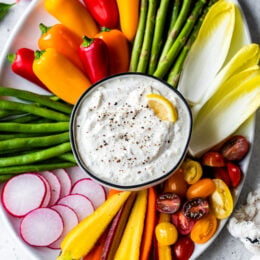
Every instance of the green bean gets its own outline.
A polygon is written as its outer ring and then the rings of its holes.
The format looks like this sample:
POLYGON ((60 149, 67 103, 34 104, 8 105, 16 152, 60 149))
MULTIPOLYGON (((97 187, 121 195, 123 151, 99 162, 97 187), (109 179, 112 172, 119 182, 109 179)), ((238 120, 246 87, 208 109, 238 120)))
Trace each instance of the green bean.
MULTIPOLYGON (((26 137, 32 137, 39 136, 39 133, 8 133, 4 134, 6 133, 1 133, 0 136, 0 140, 6 140, 15 138, 26 137)), ((42 134, 41 135, 42 137, 42 134)))
POLYGON ((25 123, 33 121, 40 118, 39 116, 29 114, 25 114, 25 115, 17 117, 12 119, 11 122, 21 123, 25 123))
POLYGON ((0 100, 0 109, 15 110, 26 112, 36 115, 46 118, 51 119, 57 121, 69 121, 70 117, 69 116, 59 112, 46 108, 40 107, 34 104, 30 104, 22 103, 6 100, 0 100))
POLYGON ((63 122, 43 123, 15 123, 9 122, 11 123, 0 123, 0 131, 7 132, 11 132, 30 133, 51 133, 68 131, 69 129, 69 122, 63 122))
POLYGON ((52 135, 50 135, 38 137, 34 137, 16 138, 9 140, 0 141, 0 150, 20 149, 21 148, 28 149, 41 147, 45 147, 54 145, 69 141, 69 132, 67 131, 68 132, 52 135))
POLYGON ((52 100, 53 96, 47 97, 49 96, 40 95, 29 91, 16 89, 12 88, 0 87, 0 96, 11 96, 19 98, 24 100, 36 102, 37 103, 53 109, 68 114, 70 114, 72 110, 73 106, 52 100))
POLYGON ((0 118, 4 118, 14 115, 19 115, 22 113, 19 111, 5 110, 0 110, 0 118))
POLYGON ((11 166, 24 165, 28 164, 45 160, 53 157, 58 156, 64 153, 71 151, 71 149, 70 142, 67 142, 38 151, 34 152, 29 152, 25 154, 15 156, 0 158, 0 167, 6 167, 11 166))
POLYGON ((65 153, 63 154, 58 156, 58 158, 62 159, 66 161, 70 161, 71 162, 76 163, 76 161, 74 155, 71 153, 65 153))
MULTIPOLYGON (((10 175, 28 172, 38 172, 47 170, 51 170, 64 168, 68 168, 76 165, 75 163, 69 162, 64 162, 44 163, 44 160, 42 163, 38 164, 32 164, 16 166, 4 167, 0 167, 0 176, 3 175, 5 175, 10 176, 10 175)), ((1 178, 0 180, 1 182, 1 178)))
POLYGON ((14 176, 14 175, 7 174, 5 175, 0 175, 0 183, 8 181, 8 180, 14 176))

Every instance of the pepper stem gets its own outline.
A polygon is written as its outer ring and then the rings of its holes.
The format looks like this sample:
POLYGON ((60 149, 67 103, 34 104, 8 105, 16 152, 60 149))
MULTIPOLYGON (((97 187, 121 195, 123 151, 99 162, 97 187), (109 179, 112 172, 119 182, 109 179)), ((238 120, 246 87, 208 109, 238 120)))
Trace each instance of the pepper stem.
POLYGON ((101 27, 101 32, 108 32, 112 30, 106 27, 101 27))
POLYGON ((42 35, 48 32, 48 30, 53 26, 49 26, 49 27, 45 25, 42 23, 40 23, 39 26, 41 32, 41 36, 42 35))
POLYGON ((15 61, 16 55, 17 54, 8 54, 7 56, 7 60, 11 63, 13 63, 15 61))
POLYGON ((86 36, 84 36, 83 39, 82 45, 80 46, 85 47, 87 47, 91 45, 93 43, 94 39, 93 38, 89 38, 86 36))
POLYGON ((37 50, 36 50, 34 54, 34 56, 36 60, 40 58, 46 50, 41 50, 43 51, 37 50))

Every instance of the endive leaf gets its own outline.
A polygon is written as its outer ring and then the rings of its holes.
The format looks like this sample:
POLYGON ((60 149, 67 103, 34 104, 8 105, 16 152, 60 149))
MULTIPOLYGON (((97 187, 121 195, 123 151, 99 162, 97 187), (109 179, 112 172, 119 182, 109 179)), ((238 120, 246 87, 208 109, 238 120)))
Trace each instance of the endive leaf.
POLYGON ((208 150, 226 138, 239 128, 239 126, 255 112, 260 107, 260 70, 256 65, 254 68, 241 72, 234 76, 224 83, 221 87, 203 107, 199 113, 194 125, 189 148, 190 152, 193 156, 199 156, 204 152, 208 150))
POLYGON ((212 82, 209 86, 207 90, 206 90, 202 99, 199 103, 192 108, 193 116, 194 120, 196 117, 196 115, 201 108, 217 90, 225 81, 235 74, 253 66, 258 64, 260 55, 260 49, 258 44, 251 43, 253 44, 250 44, 246 45, 239 50, 233 57, 220 71, 213 80, 212 82))
POLYGON ((199 103, 202 98, 205 91, 215 76, 222 66, 227 56, 229 50, 234 28, 235 20, 235 8, 234 3, 228 2, 224 0, 220 0, 210 8, 203 22, 198 35, 185 61, 179 84, 178 89, 184 96, 189 103, 194 104, 199 103))

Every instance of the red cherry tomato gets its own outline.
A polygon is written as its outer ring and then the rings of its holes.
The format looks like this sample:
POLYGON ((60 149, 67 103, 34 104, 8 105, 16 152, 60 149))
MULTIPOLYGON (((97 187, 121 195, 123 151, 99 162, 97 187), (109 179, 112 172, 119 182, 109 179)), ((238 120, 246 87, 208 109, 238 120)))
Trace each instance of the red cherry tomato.
POLYGON ((208 152, 204 154, 202 158, 202 164, 206 166, 215 167, 224 167, 225 165, 225 160, 222 154, 218 152, 208 152))
POLYGON ((186 201, 184 205, 183 206, 183 211, 185 216, 192 219, 196 219, 196 220, 200 219, 206 214, 208 214, 209 210, 209 204, 207 200, 203 198, 193 198, 193 199, 186 201))
POLYGON ((231 181, 229 175, 229 174, 226 168, 222 167, 217 167, 213 169, 213 172, 214 178, 222 179, 227 185, 229 187, 231 187, 231 181))
POLYGON ((230 178, 231 182, 231 186, 235 188, 236 187, 240 184, 242 178, 242 174, 241 170, 239 166, 233 163, 229 162, 227 164, 228 174, 230 178))
POLYGON ((168 214, 172 214, 178 211, 180 207, 181 203, 181 201, 180 196, 174 193, 167 192, 158 196, 157 200, 156 201, 156 208, 159 212, 168 214))
POLYGON ((173 248, 173 252, 175 257, 179 260, 189 260, 194 250, 195 244, 194 246, 194 242, 189 238, 191 237, 186 236, 184 237, 180 237, 174 245, 173 248))
POLYGON ((172 222, 176 227, 178 231, 181 235, 187 235, 191 232, 192 228, 196 222, 196 220, 192 219, 186 217, 182 211, 179 211, 171 215, 171 220, 172 222))
POLYGON ((249 148, 249 143, 245 137, 239 135, 235 135, 225 142, 221 149, 221 152, 224 157, 225 158, 230 161, 238 161, 244 158, 248 152, 249 148))

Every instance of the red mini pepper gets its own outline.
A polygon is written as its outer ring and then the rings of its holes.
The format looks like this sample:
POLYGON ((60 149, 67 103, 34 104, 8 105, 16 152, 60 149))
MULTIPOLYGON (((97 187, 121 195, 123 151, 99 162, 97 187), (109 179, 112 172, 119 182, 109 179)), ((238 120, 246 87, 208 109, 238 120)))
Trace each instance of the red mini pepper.
POLYGON ((86 36, 85 35, 83 42, 79 48, 79 55, 83 64, 88 77, 92 83, 94 83, 103 78, 107 77, 109 72, 109 59, 108 48, 106 44, 102 39, 96 38, 91 39, 86 36))
POLYGON ((111 29, 116 28, 119 22, 119 14, 117 5, 116 0, 84 0, 84 2, 87 8, 91 14, 100 26, 109 28, 111 29))
POLYGON ((7 56, 8 60, 12 63, 11 67, 12 67, 13 72, 22 77, 39 86, 46 90, 48 90, 46 86, 40 81, 33 71, 32 66, 35 57, 34 56, 34 51, 30 49, 26 48, 21 48, 17 50, 16 54, 10 54, 7 56))

